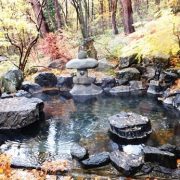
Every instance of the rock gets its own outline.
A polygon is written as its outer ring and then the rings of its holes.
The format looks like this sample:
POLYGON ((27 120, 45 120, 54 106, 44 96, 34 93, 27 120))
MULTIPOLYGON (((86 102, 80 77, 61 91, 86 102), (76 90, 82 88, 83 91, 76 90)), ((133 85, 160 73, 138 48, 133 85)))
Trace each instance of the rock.
POLYGON ((58 59, 54 60, 51 62, 50 63, 48 66, 48 68, 57 69, 63 69, 64 68, 64 64, 62 60, 61 59, 58 59))
POLYGON ((160 84, 160 81, 156 80, 151 80, 148 88, 147 93, 158 95, 164 93, 162 91, 163 89, 160 84))
POLYGON ((176 146, 174 145, 169 144, 165 144, 157 148, 162 151, 167 151, 173 153, 175 153, 176 149, 176 146))
POLYGON ((130 92, 130 86, 120 85, 122 86, 117 86, 112 88, 109 92, 113 95, 117 95, 121 93, 128 92, 130 92))
POLYGON ((180 169, 179 168, 175 170, 172 172, 172 179, 179 179, 180 175, 180 169))
POLYGON ((112 65, 110 62, 105 59, 102 59, 98 61, 98 67, 95 69, 98 71, 107 71, 115 68, 117 66, 112 65))
POLYGON ((132 80, 139 80, 140 78, 140 72, 135 68, 127 68, 120 70, 116 73, 118 81, 119 86, 120 85, 124 85, 123 84, 127 83, 132 80))
POLYGON ((23 73, 18 69, 13 69, 15 70, 11 70, 6 73, 2 78, 2 87, 0 89, 3 89, 3 92, 11 93, 15 93, 16 91, 20 89, 23 81, 23 73))
POLYGON ((107 88, 111 88, 115 87, 116 83, 116 81, 114 77, 104 77, 103 79, 102 77, 102 82, 101 86, 103 89, 107 88))
POLYGON ((7 57, 5 56, 0 56, 0 63, 4 61, 7 61, 7 57))
POLYGON ((57 85, 56 86, 60 88, 62 87, 71 88, 72 88, 73 84, 73 77, 71 76, 57 76, 57 85))
POLYGON ((70 92, 73 96, 93 96, 102 94, 103 90, 99 87, 93 84, 89 85, 82 85, 78 84, 80 85, 75 84, 73 88, 70 92))
POLYGON ((130 86, 130 90, 132 91, 136 90, 140 90, 144 89, 142 82, 143 81, 131 81, 129 82, 130 86))
POLYGON ((176 159, 175 154, 165 151, 159 150, 159 149, 154 147, 146 146, 143 151, 144 151, 144 158, 145 162, 153 162, 157 163, 161 166, 167 167, 168 168, 172 168, 172 169, 176 168, 177 164, 176 166, 176 159))
POLYGON ((0 98, 2 99, 9 98, 13 98, 14 95, 12 94, 3 93, 0 98))
POLYGON ((74 77, 73 80, 74 85, 75 84, 88 85, 89 85, 95 82, 95 78, 91 77, 74 77))
POLYGON ((116 81, 114 77, 109 76, 108 78, 108 76, 103 78, 100 80, 100 85, 105 93, 109 93, 110 90, 114 87, 115 87, 116 83, 116 81))
POLYGON ((99 167, 106 165, 110 162, 109 153, 107 152, 101 152, 103 153, 99 153, 91 156, 89 158, 82 161, 81 162, 82 166, 86 168, 90 168, 99 167))
POLYGON ((45 72, 38 74, 35 78, 35 83, 39 84, 41 87, 55 87, 57 83, 57 77, 52 73, 45 72))
POLYGON ((25 80, 22 84, 22 85, 21 89, 30 93, 33 93, 37 91, 41 90, 42 87, 38 84, 37 83, 33 83, 26 81, 25 80))
POLYGON ((146 174, 148 174, 152 172, 153 170, 153 165, 152 164, 148 162, 149 163, 144 163, 141 169, 142 172, 146 174))
POLYGON ((66 65, 66 68, 71 69, 89 69, 96 68, 98 65, 98 61, 92 58, 86 58, 84 59, 73 59, 69 61, 66 65))
POLYGON ((178 145, 175 150, 175 155, 176 153, 177 158, 180 158, 180 147, 178 145))
POLYGON ((34 67, 30 67, 32 68, 28 68, 25 72, 26 76, 32 75, 38 72, 38 68, 34 67))
POLYGON ((83 159, 87 158, 88 154, 87 150, 83 147, 76 143, 74 143, 71 148, 70 150, 72 157, 73 157, 79 160, 83 160, 83 159))
POLYGON ((23 90, 20 90, 16 92, 15 96, 18 97, 27 97, 31 96, 28 92, 23 90))
POLYGON ((177 108, 179 111, 180 109, 180 94, 177 94, 173 100, 173 106, 177 108))
POLYGON ((173 170, 172 169, 161 166, 158 166, 156 163, 153 168, 153 172, 155 172, 155 174, 159 174, 159 173, 166 177, 167 179, 168 177, 168 179, 172 177, 172 174, 173 170))
POLYGON ((110 131, 114 134, 115 134, 121 138, 129 140, 134 139, 144 138, 148 136, 152 131, 150 122, 147 117, 135 113, 129 112, 120 112, 120 113, 109 117, 108 119, 110 124, 110 131))
POLYGON ((130 66, 135 63, 137 63, 136 55, 137 56, 136 54, 133 55, 125 57, 120 57, 120 61, 119 64, 120 68, 125 68, 130 66))
POLYGON ((27 99, 29 98, 21 97, 13 97, 15 98, 1 99, 0 100, 0 105, 1 103, 0 110, 0 130, 13 129, 17 129, 22 128, 31 124, 39 120, 40 116, 40 112, 41 113, 43 108, 43 104, 42 100, 35 98, 27 99))
POLYGON ((143 157, 141 155, 137 155, 127 154, 124 152, 122 152, 118 150, 115 151, 111 153, 110 154, 110 159, 112 163, 115 167, 115 168, 121 172, 126 176, 128 176, 134 174, 139 170, 140 170, 143 164, 143 157))
POLYGON ((179 75, 171 70, 166 71, 168 70, 164 71, 165 74, 164 79, 165 83, 169 83, 167 84, 171 85, 176 81, 174 80, 178 79, 179 75))
POLYGON ((174 97, 172 96, 170 97, 168 97, 163 100, 163 103, 171 105, 173 104, 173 101, 174 97))
POLYGON ((142 76, 149 80, 154 78, 155 74, 155 68, 152 66, 147 66, 145 70, 145 71, 142 76))

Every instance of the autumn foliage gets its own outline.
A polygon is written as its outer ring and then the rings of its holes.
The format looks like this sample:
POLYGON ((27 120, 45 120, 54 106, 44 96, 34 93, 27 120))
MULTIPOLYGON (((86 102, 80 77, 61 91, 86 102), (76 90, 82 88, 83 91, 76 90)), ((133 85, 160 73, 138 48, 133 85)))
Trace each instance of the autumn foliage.
POLYGON ((4 154, 0 154, 0 179, 3 178, 1 179, 6 179, 10 176, 11 172, 10 161, 10 157, 8 155, 4 154))
POLYGON ((71 48, 67 41, 67 37, 66 39, 65 35, 61 34, 49 33, 45 38, 41 40, 40 45, 40 49, 45 55, 50 57, 51 60, 60 59, 66 62, 72 58, 72 57, 69 51, 71 48))

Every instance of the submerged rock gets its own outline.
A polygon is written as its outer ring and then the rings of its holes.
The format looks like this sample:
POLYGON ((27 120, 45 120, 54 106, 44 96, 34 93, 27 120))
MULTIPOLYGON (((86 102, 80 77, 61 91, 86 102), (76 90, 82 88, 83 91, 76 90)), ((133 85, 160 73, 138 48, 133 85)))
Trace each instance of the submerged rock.
POLYGON ((112 95, 117 95, 121 93, 130 92, 130 86, 120 85, 122 86, 118 86, 114 87, 110 90, 110 92, 112 95))
POLYGON ((135 113, 129 112, 121 112, 121 113, 114 115, 110 117, 109 116, 110 130, 113 134, 115 134, 121 138, 129 140, 136 139, 144 138, 148 136, 151 132, 151 126, 150 122, 147 117, 135 113))
POLYGON ((158 149, 158 148, 147 146, 146 146, 143 151, 144 151, 144 156, 145 162, 153 162, 157 163, 161 166, 167 167, 168 168, 172 168, 172 169, 176 168, 177 164, 176 166, 176 158, 175 154, 171 153, 167 151, 163 151, 158 149))
POLYGON ((103 153, 99 153, 91 156, 89 158, 82 161, 81 162, 82 166, 86 168, 90 168, 99 167, 106 165, 110 162, 109 153, 107 152, 101 152, 103 153))
POLYGON ((15 98, 1 99, 0 100, 0 105, 1 103, 0 110, 0 130, 13 129, 17 129, 22 128, 31 124, 39 120, 40 116, 41 111, 42 113, 43 105, 43 101, 39 99, 35 98, 31 98, 31 99, 23 97, 13 97, 15 98))
POLYGON ((35 83, 36 83, 43 87, 55 87, 57 83, 57 77, 52 73, 45 72, 38 74, 35 78, 35 83))
POLYGON ((88 155, 88 154, 87 150, 83 147, 76 143, 74 143, 71 148, 70 150, 72 157, 77 158, 75 159, 81 160, 85 159, 88 155))
POLYGON ((127 176, 131 175, 135 173, 139 170, 140 170, 143 164, 143 157, 140 155, 127 154, 124 152, 122 152, 118 150, 115 151, 111 153, 110 154, 110 159, 112 163, 115 167, 117 169, 125 175, 127 176))

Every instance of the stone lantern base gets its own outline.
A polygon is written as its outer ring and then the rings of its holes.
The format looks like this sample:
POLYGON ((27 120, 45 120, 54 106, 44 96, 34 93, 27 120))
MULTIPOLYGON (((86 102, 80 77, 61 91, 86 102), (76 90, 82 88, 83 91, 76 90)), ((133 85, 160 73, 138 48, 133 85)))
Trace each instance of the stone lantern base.
POLYGON ((103 90, 99 87, 93 84, 87 85, 77 84, 76 83, 70 92, 73 96, 94 96, 102 94, 103 90))

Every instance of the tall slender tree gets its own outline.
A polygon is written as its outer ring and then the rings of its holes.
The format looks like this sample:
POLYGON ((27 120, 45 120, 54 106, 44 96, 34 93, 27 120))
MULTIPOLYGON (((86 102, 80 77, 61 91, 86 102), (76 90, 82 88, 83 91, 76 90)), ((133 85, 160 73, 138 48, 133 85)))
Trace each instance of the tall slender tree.
POLYGON ((39 0, 29 0, 29 1, 31 4, 35 14, 37 21, 38 27, 40 27, 40 30, 41 36, 45 36, 47 32, 48 33, 49 32, 49 28, 44 15, 42 10, 42 6, 44 6, 45 2, 44 0, 42 5, 39 0))
POLYGON ((55 13, 55 17, 57 29, 61 28, 62 26, 62 20, 60 11, 60 7, 58 1, 59 0, 54 0, 54 5, 55 13))
POLYGON ((122 6, 123 14, 123 18, 124 30, 125 34, 129 34, 135 31, 134 27, 133 26, 133 17, 132 4, 131 0, 120 0, 120 2, 122 6))
POLYGON ((119 0, 111 0, 111 9, 112 13, 110 14, 112 14, 111 19, 112 17, 112 26, 113 32, 114 34, 118 34, 118 30, 116 20, 117 5, 117 1, 119 0))

